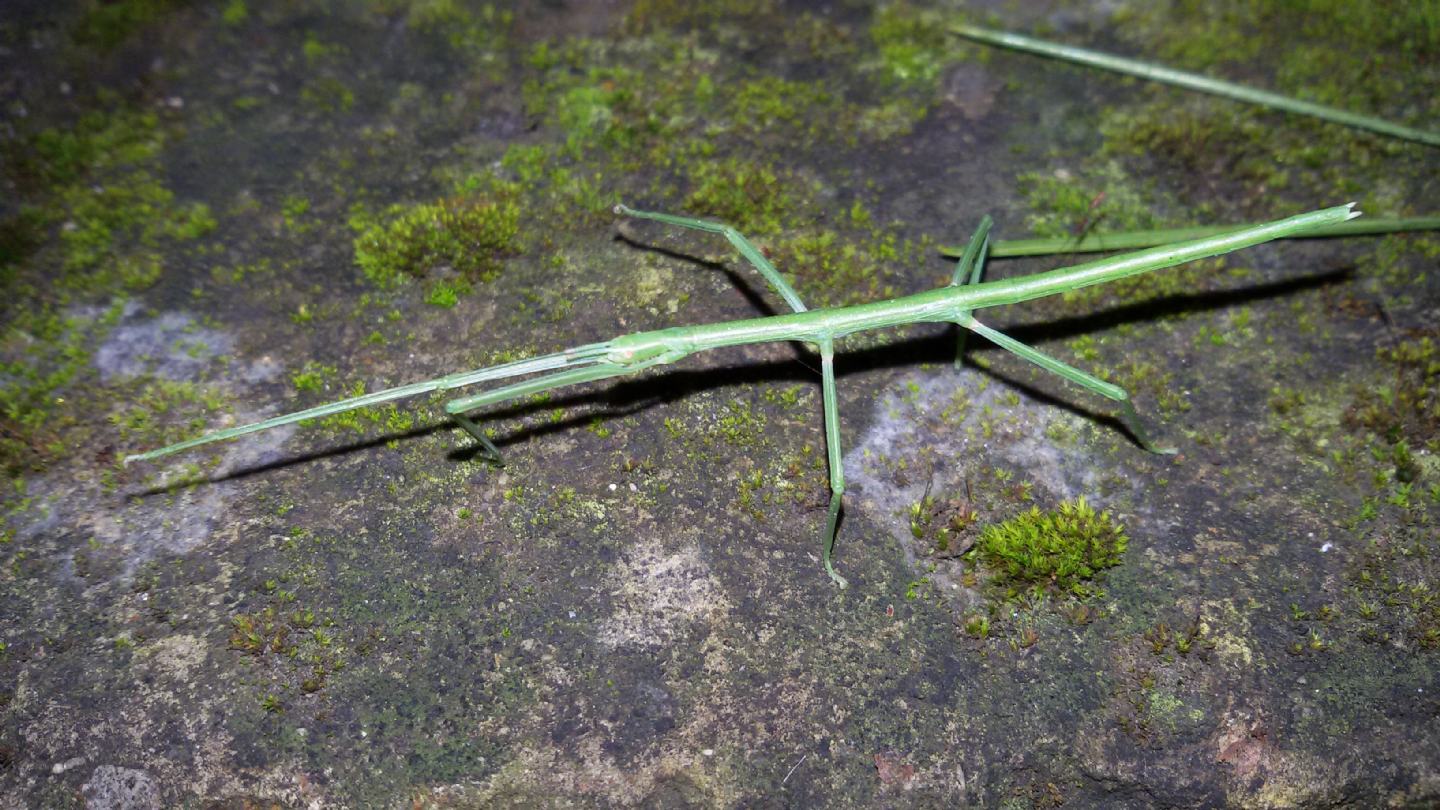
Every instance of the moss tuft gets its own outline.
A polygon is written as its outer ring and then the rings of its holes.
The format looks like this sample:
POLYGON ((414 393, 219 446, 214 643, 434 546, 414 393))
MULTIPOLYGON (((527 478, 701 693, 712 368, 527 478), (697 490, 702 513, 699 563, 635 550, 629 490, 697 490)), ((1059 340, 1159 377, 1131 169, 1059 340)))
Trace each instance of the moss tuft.
POLYGON ((1433 447, 1440 446, 1440 394, 1440 350, 1432 336, 1425 334, 1377 350, 1377 358, 1393 370, 1392 384, 1364 388, 1347 415, 1347 420, 1353 425, 1366 428, 1392 445, 1408 441, 1418 446, 1433 447))
POLYGON ((156 22, 171 12, 180 10, 185 5, 177 0, 118 0, 114 2, 89 3, 74 29, 73 36, 78 43, 104 49, 113 48, 128 39, 134 33, 156 22))
POLYGON ((392 206, 376 221, 362 215, 351 220, 360 232, 354 242, 356 263, 370 280, 383 287, 395 287, 407 277, 422 278, 441 268, 448 268, 469 280, 490 281, 500 272, 502 257, 518 251, 519 208, 513 201, 454 197, 430 204, 392 206))
POLYGON ((886 5, 877 11, 870 30, 871 39, 879 52, 880 63, 886 76, 895 82, 927 85, 935 81, 947 62, 954 59, 955 49, 949 39, 943 17, 939 11, 917 9, 904 2, 886 5))
POLYGON ((1136 183, 1118 164, 1111 162, 1078 176, 1064 170, 1052 173, 1033 172, 1022 174, 1017 181, 1033 212, 1029 218, 1029 228, 1038 236, 1058 238, 1071 237, 1078 239, 1093 231, 1121 231, 1154 228, 1160 226, 1155 214, 1155 196, 1136 183))
POLYGON ((793 182, 791 178, 783 178, 770 167, 734 158, 723 161, 699 163, 691 173, 692 190, 683 204, 686 210, 698 215, 714 217, 752 235, 774 234, 781 230, 785 218, 795 206, 795 201, 785 189, 793 182))
POLYGON ((1096 513, 1083 498, 1061 503, 1057 510, 1045 512, 1035 508, 1003 523, 986 527, 971 553, 992 570, 991 584, 1003 590, 1006 598, 1016 598, 1027 592, 1037 595, 1053 592, 1084 597, 1097 592, 1088 584, 1101 570, 1118 565, 1129 541, 1122 527, 1114 523, 1107 512, 1096 513))

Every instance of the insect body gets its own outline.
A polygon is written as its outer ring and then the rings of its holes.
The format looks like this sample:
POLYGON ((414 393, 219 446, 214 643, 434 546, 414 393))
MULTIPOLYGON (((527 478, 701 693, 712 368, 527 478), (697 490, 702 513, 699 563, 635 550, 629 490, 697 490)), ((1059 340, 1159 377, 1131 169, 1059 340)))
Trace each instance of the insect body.
POLYGON ((948 286, 904 297, 841 308, 807 310, 796 292, 755 245, 729 225, 618 206, 615 213, 720 234, 732 243, 794 311, 781 315, 635 333, 557 353, 404 385, 212 433, 126 458, 125 462, 154 459, 197 446, 303 420, 320 417, 432 391, 443 391, 533 374, 543 376, 448 401, 444 408, 457 424, 480 443, 485 457, 499 462, 500 453, 468 414, 482 407, 572 384, 631 374, 679 360, 692 353, 729 346, 784 340, 814 344, 821 355, 823 409, 831 493, 827 521, 821 536, 823 567, 842 589, 847 583, 834 569, 831 560, 844 489, 834 368, 834 342, 854 332, 925 322, 952 322, 1051 372, 1119 403, 1121 414, 1137 441, 1150 452, 1174 453, 1152 444, 1125 390, 1039 352, 979 322, 972 311, 1039 298, 1225 253, 1359 217, 1352 204, 1316 211, 1215 236, 1160 247, 1017 278, 980 283, 988 243, 989 217, 984 218, 964 251, 948 286))

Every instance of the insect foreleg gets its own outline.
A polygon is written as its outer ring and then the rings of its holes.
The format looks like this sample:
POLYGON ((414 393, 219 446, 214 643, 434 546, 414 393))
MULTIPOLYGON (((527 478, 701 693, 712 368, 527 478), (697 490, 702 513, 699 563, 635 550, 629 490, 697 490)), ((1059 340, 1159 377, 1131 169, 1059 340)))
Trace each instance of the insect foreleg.
POLYGON ((661 213, 635 210, 621 204, 615 207, 615 213, 626 216, 653 220, 681 227, 721 234, 749 261, 794 312, 804 312, 808 309, 802 302, 794 289, 784 278, 758 247, 733 226, 722 223, 661 213))

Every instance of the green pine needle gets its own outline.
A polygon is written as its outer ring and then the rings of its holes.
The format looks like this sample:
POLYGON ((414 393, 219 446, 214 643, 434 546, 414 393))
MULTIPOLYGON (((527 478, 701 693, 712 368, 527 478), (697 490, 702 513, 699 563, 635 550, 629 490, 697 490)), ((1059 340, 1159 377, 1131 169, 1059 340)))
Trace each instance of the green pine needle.
POLYGON ((1397 138, 1440 147, 1440 134, 1408 127, 1380 119, 1229 82, 1131 59, 1011 33, 991 30, 958 23, 950 29, 953 34, 989 44, 1037 54, 1221 96, 1296 114, 1305 115, 1397 138))

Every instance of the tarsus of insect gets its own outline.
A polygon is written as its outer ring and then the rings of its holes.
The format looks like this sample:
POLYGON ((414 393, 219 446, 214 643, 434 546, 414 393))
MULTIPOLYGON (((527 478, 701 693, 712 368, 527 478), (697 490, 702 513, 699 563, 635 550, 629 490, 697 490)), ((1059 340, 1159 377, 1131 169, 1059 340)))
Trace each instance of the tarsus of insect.
POLYGON ((499 463, 501 454, 469 414, 479 408, 574 384, 626 375, 677 361, 692 353, 724 347, 775 341, 800 341, 817 346, 821 359, 823 408, 831 497, 821 541, 823 567, 837 586, 846 587, 846 580, 833 570, 832 555, 845 487, 834 368, 835 341, 859 331, 917 323, 954 323, 1047 370, 1117 403, 1125 423, 1141 446, 1153 453, 1175 453, 1174 449, 1158 447, 1151 441, 1126 391, 1004 335, 974 318, 974 310, 1036 299, 1229 252, 1359 217, 1351 203, 1203 238, 1010 279, 981 282, 992 220, 984 216, 945 287, 894 299, 838 308, 807 310, 795 290, 751 241, 730 225, 616 205, 615 214, 723 235, 756 269, 794 312, 780 315, 634 333, 556 353, 399 386, 223 430, 125 458, 125 463, 153 459, 216 441, 429 392, 442 391, 532 374, 544 376, 451 400, 443 406, 452 419, 480 444, 481 457, 499 463))

